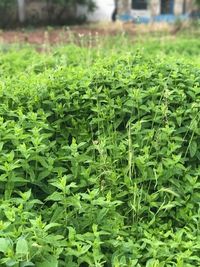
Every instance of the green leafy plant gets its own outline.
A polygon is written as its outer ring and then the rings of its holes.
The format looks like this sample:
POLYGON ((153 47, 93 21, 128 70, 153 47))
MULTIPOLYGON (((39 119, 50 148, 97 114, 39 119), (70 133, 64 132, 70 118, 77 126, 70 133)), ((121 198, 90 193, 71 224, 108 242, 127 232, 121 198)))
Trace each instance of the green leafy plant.
POLYGON ((200 227, 199 190, 200 130, 200 92, 199 43, 195 40, 180 40, 175 43, 167 42, 163 44, 153 40, 144 46, 143 53, 135 48, 142 43, 137 43, 134 47, 127 41, 127 54, 117 45, 115 49, 104 46, 98 50, 79 47, 72 44, 64 47, 50 49, 47 54, 36 52, 33 47, 2 49, 0 67, 1 78, 0 87, 0 265, 17 267, 28 266, 44 267, 73 266, 153 267, 168 266, 172 267, 199 266, 200 262, 200 227), (181 50, 182 57, 176 58, 181 50), (192 42, 193 46, 185 46, 192 42))

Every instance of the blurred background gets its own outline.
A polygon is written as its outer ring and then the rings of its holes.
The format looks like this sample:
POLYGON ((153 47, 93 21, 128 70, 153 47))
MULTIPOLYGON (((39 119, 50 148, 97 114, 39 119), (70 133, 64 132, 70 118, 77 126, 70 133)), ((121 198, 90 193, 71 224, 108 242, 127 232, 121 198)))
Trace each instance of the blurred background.
MULTIPOLYGON (((185 31, 198 37, 200 29, 200 0, 0 0, 0 41, 7 43, 26 42, 35 44, 50 43, 64 43, 69 40, 73 41, 78 39, 71 36, 74 34, 78 36, 112 36, 118 34, 133 36, 146 34, 147 33, 151 35, 155 34, 170 35, 174 36, 177 32, 181 32, 185 31)), ((77 41, 83 43, 83 39, 77 41)))
POLYGON ((87 22, 91 22, 114 21, 118 20, 126 22, 142 23, 159 22, 166 22, 170 23, 175 22, 178 20, 184 21, 190 18, 197 19, 200 17, 199 8, 200 4, 200 0, 0 0, 0 26, 3 28, 13 28, 19 26, 29 26, 54 25, 77 24, 81 24, 87 22))

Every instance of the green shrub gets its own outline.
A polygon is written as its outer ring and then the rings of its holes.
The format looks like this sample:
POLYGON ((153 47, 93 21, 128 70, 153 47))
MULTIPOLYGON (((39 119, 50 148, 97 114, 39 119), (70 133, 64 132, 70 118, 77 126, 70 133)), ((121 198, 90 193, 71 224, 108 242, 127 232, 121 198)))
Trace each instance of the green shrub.
POLYGON ((0 235, 0 266, 36 266, 40 267, 69 266, 138 266, 200 266, 199 227, 199 193, 200 127, 200 70, 197 66, 172 59, 157 59, 141 53, 131 53, 124 55, 115 53, 103 59, 94 54, 90 61, 86 60, 87 51, 73 46, 60 50, 46 58, 28 49, 14 54, 15 62, 21 61, 22 65, 9 63, 13 53, 5 54, 1 66, 2 78, 0 88, 0 182, 0 235), (25 61, 29 52, 31 57, 25 61), (32 65, 27 64, 32 60, 32 65))

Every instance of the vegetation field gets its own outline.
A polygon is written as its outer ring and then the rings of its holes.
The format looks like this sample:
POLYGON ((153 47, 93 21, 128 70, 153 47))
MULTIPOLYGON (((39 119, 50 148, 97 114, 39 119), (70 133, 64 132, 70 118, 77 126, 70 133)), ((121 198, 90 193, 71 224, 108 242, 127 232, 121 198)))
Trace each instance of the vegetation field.
POLYGON ((46 44, 42 52, 38 52, 34 47, 21 45, 2 46, 0 53, 0 239, 0 266, 26 267, 30 266, 41 267, 191 267, 200 266, 200 93, 200 42, 199 38, 177 37, 150 38, 134 41, 125 36, 108 38, 104 41, 90 39, 86 48, 84 37, 78 46, 72 43, 65 46, 51 47, 46 44))

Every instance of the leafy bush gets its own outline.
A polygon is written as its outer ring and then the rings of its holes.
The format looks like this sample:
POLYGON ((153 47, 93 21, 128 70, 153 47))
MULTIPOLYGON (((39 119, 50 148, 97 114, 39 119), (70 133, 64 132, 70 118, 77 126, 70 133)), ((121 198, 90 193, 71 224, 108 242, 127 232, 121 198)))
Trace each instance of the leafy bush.
POLYGON ((6 27, 10 26, 14 21, 15 24, 17 19, 16 17, 16 13, 17 1, 13 0, 1 0, 0 3, 0 27, 6 27), (7 15, 12 16, 12 20, 10 22, 7 15))
POLYGON ((199 204, 200 196, 199 189, 200 131, 199 126, 200 112, 200 70, 198 66, 173 58, 159 58, 136 52, 125 54, 113 53, 107 56, 73 46, 57 50, 48 56, 38 54, 32 49, 6 53, 2 56, 0 69, 2 76, 0 87, 0 157, 1 161, 0 168, 0 232, 0 266, 36 266, 41 267, 74 266, 196 266, 200 265, 199 204))
MULTIPOLYGON (((34 26, 39 25, 62 25, 78 23, 82 23, 86 20, 86 16, 78 16, 77 12, 77 8, 78 4, 86 6, 89 12, 93 12, 96 7, 94 0, 43 0, 39 1, 35 1, 36 8, 31 7, 27 10, 26 8, 26 19, 23 25, 30 25, 34 26), (42 2, 42 6, 40 6, 40 2, 42 2), (40 10, 41 7, 43 11, 40 10), (41 13, 42 11, 42 16, 41 17, 41 13)), ((18 0, 0 0, 0 27, 5 28, 15 28, 20 24, 18 12, 18 0)), ((25 6, 31 6, 29 1, 25 1, 25 6)))
MULTIPOLYGON (((71 6, 79 4, 84 5, 86 5, 90 11, 93 11, 95 7, 96 6, 94 1, 92 0, 55 0, 51 2, 56 3, 64 6, 71 6)), ((50 2, 52 1, 50 0, 48 1, 50 2)))

